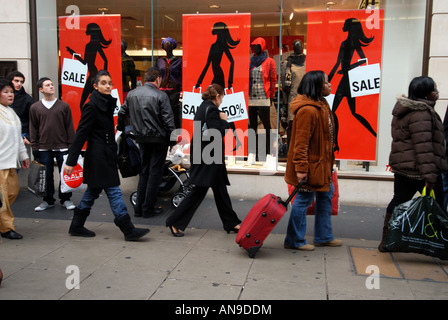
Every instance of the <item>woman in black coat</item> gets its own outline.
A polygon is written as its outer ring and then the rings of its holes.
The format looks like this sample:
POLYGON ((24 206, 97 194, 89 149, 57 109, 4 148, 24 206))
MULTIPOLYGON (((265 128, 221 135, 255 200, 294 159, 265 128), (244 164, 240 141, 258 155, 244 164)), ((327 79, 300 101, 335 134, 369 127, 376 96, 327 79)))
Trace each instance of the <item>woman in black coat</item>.
POLYGON ((117 100, 111 96, 112 82, 110 75, 107 71, 101 69, 96 76, 94 82, 94 90, 90 97, 90 101, 84 105, 74 141, 70 147, 64 171, 67 175, 71 175, 84 145, 87 141, 87 147, 85 155, 83 173, 83 182, 88 186, 79 204, 74 210, 74 214, 69 231, 72 236, 93 237, 95 233, 85 228, 84 224, 95 201, 104 189, 109 200, 110 206, 115 217, 114 222, 124 234, 126 241, 136 240, 148 233, 150 229, 141 229, 135 228, 131 221, 119 187, 120 183, 117 164, 117 145, 115 141, 114 120, 113 115, 117 100))
POLYGON ((195 187, 181 203, 166 221, 166 224, 170 229, 173 235, 179 237, 185 235, 179 230, 185 230, 188 224, 191 220, 195 212, 205 197, 210 186, 213 191, 216 205, 221 219, 223 223, 224 230, 228 232, 232 231, 237 232, 241 221, 237 216, 232 207, 231 200, 227 190, 227 185, 230 185, 226 170, 224 150, 224 137, 230 125, 227 121, 227 115, 219 111, 219 107, 222 102, 224 91, 220 85, 216 84, 211 84, 202 95, 203 102, 198 109, 194 119, 194 129, 193 138, 191 142, 191 162, 190 181, 195 187), (193 140, 200 139, 199 142, 193 140), (196 149, 200 146, 200 150, 196 149))

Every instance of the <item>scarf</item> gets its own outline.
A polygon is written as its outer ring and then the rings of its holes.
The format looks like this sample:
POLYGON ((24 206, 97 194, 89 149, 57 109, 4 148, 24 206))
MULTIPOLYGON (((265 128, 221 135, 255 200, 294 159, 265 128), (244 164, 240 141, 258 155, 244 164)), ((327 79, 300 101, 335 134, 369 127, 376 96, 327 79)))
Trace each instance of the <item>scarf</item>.
POLYGON ((258 55, 259 56, 255 55, 250 59, 250 70, 251 70, 256 67, 258 67, 265 61, 268 56, 268 53, 265 51, 258 55))

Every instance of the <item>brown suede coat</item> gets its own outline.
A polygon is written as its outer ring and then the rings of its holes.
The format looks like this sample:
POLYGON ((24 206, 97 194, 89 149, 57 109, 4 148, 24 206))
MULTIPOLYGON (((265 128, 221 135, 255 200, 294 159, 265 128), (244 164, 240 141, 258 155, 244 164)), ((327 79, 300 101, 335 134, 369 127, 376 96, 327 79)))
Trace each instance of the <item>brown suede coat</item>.
MULTIPOLYGON (((314 191, 329 191, 331 183, 332 170, 334 161, 334 156, 332 138, 335 132, 330 132, 330 122, 334 123, 333 115, 327 102, 325 101, 315 101, 303 95, 299 95, 290 103, 290 108, 294 116, 291 140, 288 155, 285 177, 285 181, 291 185, 298 185, 297 172, 304 173, 308 173, 308 180, 302 187, 314 191)), ((332 124, 331 128, 335 128, 332 124)))
POLYGON ((410 100, 405 97, 400 97, 397 102, 393 111, 393 117, 391 129, 392 137, 393 138, 389 160, 392 172, 416 179, 432 183, 436 183, 438 177, 442 171, 446 171, 448 168, 445 158, 445 145, 444 128, 440 117, 434 109, 435 102, 410 100))

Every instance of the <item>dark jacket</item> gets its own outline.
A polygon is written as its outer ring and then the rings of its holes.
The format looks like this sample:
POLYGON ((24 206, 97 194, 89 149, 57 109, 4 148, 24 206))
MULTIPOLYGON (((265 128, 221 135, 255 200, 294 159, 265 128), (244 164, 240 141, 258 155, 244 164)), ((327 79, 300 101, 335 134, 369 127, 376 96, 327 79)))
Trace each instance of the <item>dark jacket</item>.
POLYGON ((439 175, 448 168, 445 158, 445 142, 443 125, 440 117, 434 109, 435 102, 422 100, 420 101, 412 100, 400 96, 392 112, 393 116, 391 130, 393 140, 389 160, 392 172, 416 179, 435 184, 439 175))
POLYGON ((191 148, 190 153, 191 157, 190 182, 195 185, 206 187, 212 187, 221 184, 230 185, 228 178, 225 162, 224 145, 224 138, 226 131, 230 126, 227 121, 220 119, 220 112, 217 106, 209 100, 205 100, 198 109, 194 119, 194 127, 193 138, 191 141, 191 148), (201 129, 205 122, 207 125, 211 139, 202 137, 201 129), (196 141, 199 137, 202 141, 196 141), (198 147, 200 148, 200 154, 199 152, 198 147))
POLYGON ((159 89, 154 85, 150 83, 146 84, 131 91, 128 95, 118 114, 117 130, 123 131, 127 121, 130 117, 130 122, 136 143, 157 143, 169 145, 171 132, 175 129, 173 112, 167 94, 159 89))
POLYGON ((331 184, 332 169, 334 162, 334 154, 333 150, 332 135, 334 138, 334 129, 332 133, 329 121, 334 122, 333 115, 327 102, 325 101, 315 101, 304 95, 298 95, 292 102, 290 106, 291 111, 294 115, 291 139, 287 162, 285 177, 285 181, 289 184, 295 186, 299 184, 296 173, 308 173, 308 179, 303 187, 310 190, 328 192, 331 184))
POLYGON ((101 188, 116 186, 120 185, 117 163, 117 145, 115 141, 114 120, 114 110, 116 106, 116 99, 110 96, 105 96, 94 90, 90 97, 90 101, 83 106, 81 113, 81 118, 76 133, 75 138, 69 150, 69 153, 66 164, 71 166, 75 166, 79 155, 86 141, 87 147, 84 161, 83 182, 90 187, 101 188))
POLYGON ((29 114, 30 108, 34 101, 30 95, 26 93, 25 89, 22 87, 20 91, 15 91, 14 103, 10 106, 16 113, 19 117, 21 121, 22 129, 22 137, 25 136, 29 142, 31 140, 29 134, 29 114))

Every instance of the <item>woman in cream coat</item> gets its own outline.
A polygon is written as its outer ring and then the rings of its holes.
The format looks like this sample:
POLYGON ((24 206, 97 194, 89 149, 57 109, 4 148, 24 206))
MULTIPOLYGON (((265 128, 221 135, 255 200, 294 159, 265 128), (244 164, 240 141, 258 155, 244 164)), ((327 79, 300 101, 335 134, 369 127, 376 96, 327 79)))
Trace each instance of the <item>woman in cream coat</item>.
POLYGON ((14 222, 14 217, 10 207, 15 200, 19 192, 19 187, 17 171, 21 162, 22 168, 27 169, 30 163, 29 159, 21 134, 21 123, 19 118, 13 109, 9 107, 14 102, 14 96, 13 83, 1 77, 0 82, 0 191, 1 195, 0 220, 0 232, 2 237, 12 239, 22 239, 22 236, 15 231, 14 222))

